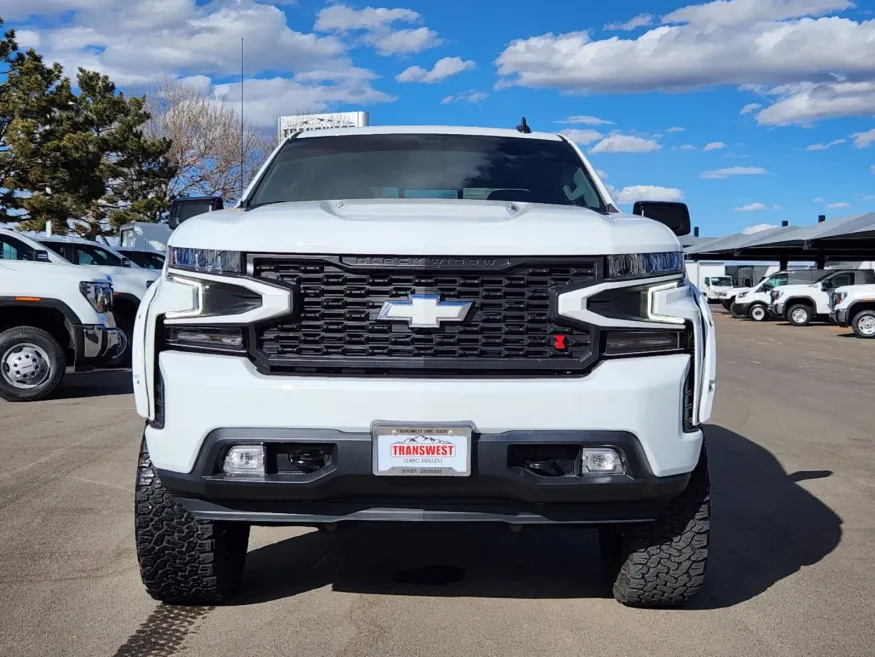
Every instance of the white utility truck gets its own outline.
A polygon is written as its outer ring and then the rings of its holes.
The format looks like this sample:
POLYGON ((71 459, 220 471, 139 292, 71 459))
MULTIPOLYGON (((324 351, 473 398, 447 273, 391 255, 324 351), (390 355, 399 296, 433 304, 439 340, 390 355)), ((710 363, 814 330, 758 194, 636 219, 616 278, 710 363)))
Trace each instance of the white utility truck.
POLYGON ((875 285, 875 271, 868 269, 836 269, 826 271, 821 277, 811 283, 793 284, 784 285, 771 290, 771 302, 769 306, 769 312, 772 316, 786 319, 791 325, 804 326, 814 321, 828 321, 831 310, 831 296, 833 291, 846 286, 875 285))
POLYGON ((227 603, 239 588, 251 524, 334 527, 355 522, 479 522, 597 527, 615 598, 628 606, 661 607, 683 604, 702 587, 708 550, 710 506, 708 457, 702 427, 710 416, 715 389, 716 357, 713 320, 706 298, 686 279, 680 235, 690 232, 690 214, 683 203, 640 202, 624 214, 577 145, 563 135, 530 132, 523 123, 518 130, 423 126, 349 128, 295 133, 274 151, 235 208, 199 214, 182 222, 169 239, 167 266, 140 306, 133 336, 133 376, 136 410, 146 421, 136 481, 136 545, 144 588, 157 600, 179 604, 227 603))
POLYGON ((790 269, 778 271, 763 278, 758 284, 747 290, 738 291, 734 297, 730 309, 733 316, 740 318, 749 318, 755 321, 764 321, 768 319, 778 319, 769 312, 772 290, 777 287, 800 283, 807 284, 815 281, 827 274, 829 270, 809 269, 790 269))
POLYGON ((67 366, 73 366, 76 371, 86 371, 114 357, 121 346, 112 316, 113 290, 110 278, 103 273, 67 263, 51 262, 49 255, 43 247, 28 237, 7 229, 0 229, 2 252, 0 259, 0 398, 9 401, 35 401, 49 396, 61 385, 67 366))
POLYGON ((129 365, 131 354, 129 345, 137 309, 149 286, 157 279, 159 272, 143 268, 108 246, 73 236, 49 235, 42 234, 33 238, 48 249, 51 260, 58 262, 68 262, 93 268, 109 275, 112 279, 114 291, 114 317, 123 344, 118 354, 108 365, 123 367, 129 365))
POLYGON ((830 321, 838 325, 852 328, 855 335, 860 338, 869 339, 875 338, 875 284, 859 284, 840 287, 832 292, 830 304, 830 321))
POLYGON ((732 277, 727 275, 725 264, 721 262, 710 262, 706 261, 696 262, 688 261, 685 265, 687 277, 706 297, 709 302, 719 302, 726 298, 729 291, 734 285, 732 277))

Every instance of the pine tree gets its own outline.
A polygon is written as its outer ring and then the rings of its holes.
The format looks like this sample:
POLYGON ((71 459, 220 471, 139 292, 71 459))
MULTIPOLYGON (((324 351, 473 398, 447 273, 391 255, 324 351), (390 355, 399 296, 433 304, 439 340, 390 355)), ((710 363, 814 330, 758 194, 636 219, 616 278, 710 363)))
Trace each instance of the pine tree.
POLYGON ((90 238, 115 233, 118 226, 133 220, 153 221, 168 204, 167 188, 175 173, 167 158, 171 145, 170 140, 149 138, 142 132, 149 118, 143 97, 125 97, 106 76, 79 68, 77 79, 78 95, 59 64, 47 66, 35 51, 20 52, 16 43, 14 31, 9 30, 0 42, 0 74, 7 78, 0 83, 0 221, 20 221, 19 227, 26 230, 42 230, 50 219, 56 232, 65 232, 71 218, 77 232, 90 238))

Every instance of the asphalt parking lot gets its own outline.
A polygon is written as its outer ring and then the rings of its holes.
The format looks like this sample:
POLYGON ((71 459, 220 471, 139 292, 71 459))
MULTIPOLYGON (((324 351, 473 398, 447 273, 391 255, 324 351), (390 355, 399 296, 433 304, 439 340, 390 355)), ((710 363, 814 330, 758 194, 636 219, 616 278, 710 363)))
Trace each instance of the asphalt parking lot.
POLYGON ((718 397, 707 435, 711 448, 714 522, 706 591, 686 610, 648 611, 625 609, 605 595, 595 533, 587 530, 536 530, 514 534, 501 527, 365 527, 334 535, 294 529, 254 529, 240 602, 227 608, 178 608, 158 606, 141 588, 133 544, 133 482, 141 423, 134 411, 127 371, 71 375, 59 399, 31 404, 0 404, 0 655, 12 657, 63 655, 89 656, 262 655, 303 654, 323 656, 528 655, 865 656, 874 654, 875 547, 875 341, 858 340, 843 328, 738 321, 721 313, 716 316, 719 346, 718 397))

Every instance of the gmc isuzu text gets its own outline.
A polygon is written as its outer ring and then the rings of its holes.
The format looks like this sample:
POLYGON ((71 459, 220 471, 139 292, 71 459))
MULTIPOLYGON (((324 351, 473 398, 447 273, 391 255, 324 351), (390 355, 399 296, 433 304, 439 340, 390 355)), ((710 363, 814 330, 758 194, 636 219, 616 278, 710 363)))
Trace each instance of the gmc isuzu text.
POLYGON ((177 604, 217 604, 229 600, 239 587, 251 523, 329 527, 351 521, 502 522, 513 525, 562 524, 599 528, 603 558, 618 601, 635 606, 676 606, 696 594, 702 585, 708 549, 710 484, 702 425, 710 416, 715 384, 715 334, 707 300, 685 278, 683 252, 676 235, 689 232, 689 215, 684 204, 639 202, 633 215, 622 213, 578 147, 561 135, 478 128, 372 127, 308 132, 291 136, 273 153, 236 207, 194 216, 180 225, 170 238, 166 267, 139 307, 132 347, 136 407, 146 421, 137 478, 136 541, 143 582, 153 598, 177 604))

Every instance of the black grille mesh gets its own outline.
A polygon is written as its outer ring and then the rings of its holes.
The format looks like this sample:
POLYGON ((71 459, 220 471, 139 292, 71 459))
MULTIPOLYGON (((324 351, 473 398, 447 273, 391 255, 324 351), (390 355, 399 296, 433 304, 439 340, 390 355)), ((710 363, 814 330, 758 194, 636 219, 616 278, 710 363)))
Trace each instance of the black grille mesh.
POLYGON ((340 259, 260 256, 254 259, 252 275, 295 287, 297 310, 292 316, 256 329, 255 342, 258 357, 270 367, 289 369, 338 367, 391 370, 397 368, 459 368, 473 372, 498 369, 543 370, 556 372, 582 370, 591 354, 592 334, 587 328, 560 326, 549 319, 550 289, 593 279, 598 271, 594 260, 555 263, 531 261, 507 264, 499 270, 486 268, 370 267, 347 267, 340 259), (437 293, 445 300, 466 300, 474 303, 463 323, 445 322, 438 328, 410 328, 404 322, 376 320, 384 301, 425 293, 437 293))

